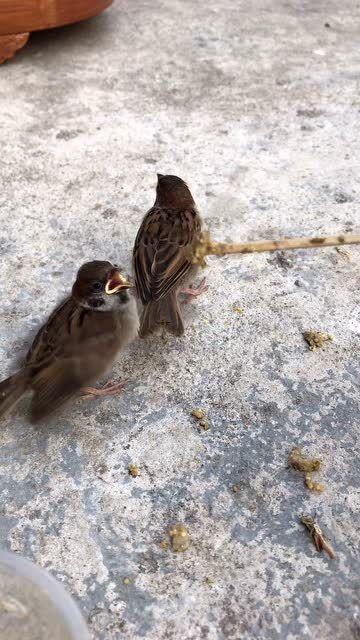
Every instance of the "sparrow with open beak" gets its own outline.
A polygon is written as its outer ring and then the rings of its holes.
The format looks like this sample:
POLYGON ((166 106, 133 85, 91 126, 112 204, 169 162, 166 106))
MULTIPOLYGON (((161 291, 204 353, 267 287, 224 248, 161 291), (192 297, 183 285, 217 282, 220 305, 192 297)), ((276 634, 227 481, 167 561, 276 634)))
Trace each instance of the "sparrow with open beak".
POLYGON ((183 335, 184 328, 178 302, 178 294, 181 292, 193 297, 206 290, 203 280, 199 289, 182 289, 189 280, 194 277, 198 267, 192 263, 192 254, 201 234, 201 220, 189 188, 183 180, 176 176, 158 174, 158 179, 155 204, 145 216, 136 238, 133 253, 133 265, 137 290, 144 306, 140 320, 139 336, 144 337, 163 327, 176 336, 183 335))
POLYGON ((71 294, 62 304, 58 306, 38 333, 26 357, 23 367, 14 375, 0 383, 0 417, 8 412, 27 391, 33 391, 30 412, 30 420, 34 423, 46 417, 69 400, 85 385, 90 384, 106 372, 119 350, 136 337, 139 324, 135 299, 129 295, 129 290, 132 286, 111 263, 103 261, 93 261, 85 264, 79 269, 71 294))

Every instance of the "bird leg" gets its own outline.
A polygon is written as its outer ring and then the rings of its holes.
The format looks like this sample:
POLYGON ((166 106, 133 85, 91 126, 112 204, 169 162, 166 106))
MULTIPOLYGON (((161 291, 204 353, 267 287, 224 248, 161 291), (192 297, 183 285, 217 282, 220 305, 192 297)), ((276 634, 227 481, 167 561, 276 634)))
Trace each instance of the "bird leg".
POLYGON ((99 389, 92 387, 88 387, 82 388, 83 395, 80 397, 83 399, 88 399, 96 397, 114 396, 120 394, 123 388, 127 383, 126 379, 113 384, 110 383, 104 386, 103 388, 99 389))
POLYGON ((203 278, 200 283, 199 285, 195 286, 196 285, 191 285, 187 288, 181 290, 181 294, 185 295, 185 298, 183 302, 184 304, 188 304, 193 301, 193 299, 199 296, 208 290, 208 286, 206 284, 206 280, 207 279, 203 278))

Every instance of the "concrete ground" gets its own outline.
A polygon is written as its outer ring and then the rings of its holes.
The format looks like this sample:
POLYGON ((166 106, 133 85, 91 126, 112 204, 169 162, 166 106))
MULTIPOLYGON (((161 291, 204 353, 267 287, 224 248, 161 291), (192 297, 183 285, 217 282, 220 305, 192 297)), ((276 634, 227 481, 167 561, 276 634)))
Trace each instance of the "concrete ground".
MULTIPOLYGON (((130 379, 123 397, 76 403, 54 422, 38 431, 25 422, 26 400, 1 425, 1 500, 0 545, 33 559, 63 582, 79 603, 96 640, 187 640, 358 639, 360 635, 359 578, 359 334, 359 247, 340 253, 331 249, 208 259, 208 292, 184 312, 187 328, 183 339, 159 338, 133 344, 117 363, 111 379, 125 376, 130 379), (295 444, 322 460, 323 494, 306 491, 301 474, 287 468, 287 454, 295 444), (315 516, 336 549, 335 561, 317 552, 298 518, 303 512, 315 516), (178 555, 159 546, 171 524, 181 521, 188 527, 191 548, 178 555), (331 333, 335 340, 313 354, 301 336, 309 328, 331 333), (190 413, 195 406, 204 408, 212 428, 200 433, 190 413), (129 463, 137 463, 141 475, 132 479, 126 470, 129 463)), ((359 231, 360 184, 359 5, 351 0, 288 1, 172 0, 165 2, 118 0, 109 11, 87 23, 33 36, 21 54, 0 68, 0 229, 1 257, 0 345, 1 377, 12 372, 29 336, 70 286, 78 266, 90 258, 111 259, 129 268, 132 244, 142 216, 154 199, 156 171, 174 173, 186 178, 214 238, 238 240, 359 231)))

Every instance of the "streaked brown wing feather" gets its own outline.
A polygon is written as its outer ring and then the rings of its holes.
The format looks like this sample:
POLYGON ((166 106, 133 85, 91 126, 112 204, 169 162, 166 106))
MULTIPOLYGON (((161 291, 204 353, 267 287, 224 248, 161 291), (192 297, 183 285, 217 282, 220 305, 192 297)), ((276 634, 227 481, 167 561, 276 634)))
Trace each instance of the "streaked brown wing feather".
POLYGON ((26 359, 25 368, 28 372, 30 384, 34 391, 31 407, 31 420, 37 421, 63 404, 83 386, 89 383, 104 372, 116 351, 115 322, 111 314, 93 312, 77 305, 71 297, 54 311, 36 337, 26 359))
POLYGON ((135 241, 133 261, 135 276, 139 294, 144 303, 153 300, 158 300, 167 295, 186 274, 191 269, 191 249, 200 232, 200 219, 195 209, 179 211, 175 211, 154 207, 147 214, 140 228, 135 241))
POLYGON ((31 421, 36 422, 66 403, 86 382, 83 376, 79 370, 77 359, 64 359, 66 360, 55 361, 39 371, 34 377, 32 383, 32 387, 34 392, 31 403, 31 421))
POLYGON ((34 377, 32 383, 32 388, 34 392, 31 403, 31 422, 37 422, 63 405, 75 395, 84 386, 91 383, 96 378, 104 372, 104 361, 98 358, 98 354, 93 354, 89 353, 86 359, 86 366, 84 366, 84 359, 80 357, 66 357, 62 359, 53 361, 39 371, 34 377))
POLYGON ((71 298, 68 298, 54 310, 45 324, 41 328, 35 338, 27 354, 25 361, 25 366, 30 368, 34 367, 38 368, 42 368, 46 365, 48 358, 58 358, 61 354, 62 349, 69 343, 70 329, 74 313, 76 312, 77 306, 71 298))

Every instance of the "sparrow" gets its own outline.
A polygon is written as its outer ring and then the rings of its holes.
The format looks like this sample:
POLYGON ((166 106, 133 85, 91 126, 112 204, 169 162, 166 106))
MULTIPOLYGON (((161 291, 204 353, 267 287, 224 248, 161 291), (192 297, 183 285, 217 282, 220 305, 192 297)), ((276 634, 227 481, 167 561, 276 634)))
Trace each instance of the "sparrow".
MULTIPOLYGON (((180 336, 185 332, 178 301, 178 295, 183 287, 195 274, 198 267, 192 263, 192 253, 201 235, 201 220, 193 198, 187 184, 178 176, 157 174, 158 178, 155 203, 145 216, 136 237, 133 253, 133 267, 137 291, 143 305, 140 321, 139 335, 144 338, 162 327, 176 336, 180 336)), ((203 291, 192 289, 182 291, 191 296, 196 296, 203 291)), ((204 291, 203 282, 200 287, 204 291)))
POLYGON ((136 303, 134 297, 129 295, 129 288, 133 286, 120 273, 117 267, 106 261, 94 261, 83 264, 79 270, 70 296, 55 309, 36 336, 21 368, 18 372, 0 383, 0 417, 9 411, 28 390, 33 392, 30 408, 30 422, 36 423, 49 415, 68 401, 85 385, 89 384, 104 374, 111 364, 119 350, 136 337, 139 324, 136 303))

